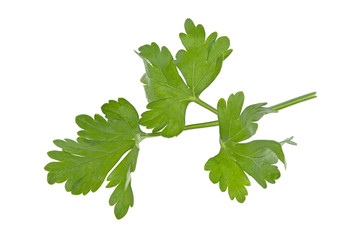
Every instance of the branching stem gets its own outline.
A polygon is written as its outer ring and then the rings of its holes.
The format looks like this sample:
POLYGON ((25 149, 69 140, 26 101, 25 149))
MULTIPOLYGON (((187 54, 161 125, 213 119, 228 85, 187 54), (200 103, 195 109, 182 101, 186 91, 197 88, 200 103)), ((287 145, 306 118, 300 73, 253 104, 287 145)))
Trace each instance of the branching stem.
MULTIPOLYGON (((274 110, 280 110, 288 107, 311 99, 316 98, 316 92, 312 92, 289 100, 283 102, 269 107, 270 108, 274 110)), ((216 120, 217 121, 213 121, 201 123, 186 125, 184 129, 184 130, 188 130, 195 129, 211 127, 220 125, 218 124, 220 123, 216 120)), ((216 109, 205 102, 197 98, 195 101, 196 103, 214 113, 217 115, 217 111, 216 109)), ((161 132, 158 132, 154 133, 144 133, 144 137, 150 137, 161 136, 161 132)))

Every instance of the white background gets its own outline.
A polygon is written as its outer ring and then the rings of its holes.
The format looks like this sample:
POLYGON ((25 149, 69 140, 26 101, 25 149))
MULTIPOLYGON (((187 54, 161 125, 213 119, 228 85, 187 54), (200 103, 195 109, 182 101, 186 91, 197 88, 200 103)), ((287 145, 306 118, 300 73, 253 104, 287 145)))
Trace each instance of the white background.
MULTIPOLYGON (((208 1, 89 1, 29 1, 3 0, 0 4, 0 145, 1 195, 0 199, 1 239, 231 239, 359 239, 360 209, 359 105, 360 55, 360 1, 321 1, 313 0, 291 1, 208 1), (132 176, 135 204, 124 219, 117 221, 107 201, 112 191, 102 186, 97 192, 82 196, 74 196, 64 190, 63 184, 48 185, 44 166, 50 161, 45 152, 55 149, 52 139, 75 138, 78 128, 74 121, 75 116, 83 113, 91 115, 100 111, 100 106, 110 99, 125 97, 141 112, 145 111, 146 102, 140 78, 144 71, 142 62, 133 50, 152 41, 168 46, 174 55, 181 45, 178 35, 187 16, 204 25, 207 33, 215 31, 230 38, 233 54, 225 61, 222 71, 216 80, 202 95, 202 99, 215 107, 219 98, 241 90, 245 92, 246 104, 267 101, 270 105, 313 91, 318 91, 318 98, 265 117, 260 121, 258 134, 253 138, 281 140, 293 135, 298 147, 284 146, 288 164, 287 170, 280 166, 282 177, 273 185, 264 190, 253 181, 244 205, 232 200, 208 179, 208 173, 203 170, 204 163, 219 151, 218 127, 188 131, 173 139, 156 138, 143 141, 136 171, 132 176)), ((215 120, 215 115, 192 104, 188 108, 187 123, 215 120)))

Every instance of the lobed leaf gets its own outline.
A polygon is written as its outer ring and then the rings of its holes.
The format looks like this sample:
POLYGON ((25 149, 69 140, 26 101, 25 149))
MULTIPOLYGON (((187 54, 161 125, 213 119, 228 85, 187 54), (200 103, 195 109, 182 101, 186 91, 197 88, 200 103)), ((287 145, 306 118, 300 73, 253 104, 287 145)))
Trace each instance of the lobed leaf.
POLYGON ((204 27, 200 24, 196 26, 190 18, 185 21, 185 29, 186 33, 180 33, 180 38, 186 50, 177 51, 175 64, 178 67, 185 79, 187 84, 191 89, 194 96, 198 96, 215 80, 221 69, 223 61, 229 56, 232 51, 229 47, 230 45, 230 40, 225 36, 217 39, 217 33, 215 32, 211 33, 206 39, 204 27))
POLYGON ((221 146, 219 154, 214 157, 209 159, 205 165, 205 170, 210 171, 209 175, 210 179, 213 183, 218 183, 222 192, 227 190, 231 199, 236 198, 240 203, 244 202, 247 195, 246 186, 250 186, 250 182, 247 175, 253 177, 263 188, 267 188, 267 183, 274 183, 280 176, 280 172, 275 164, 280 160, 285 164, 285 160, 282 148, 281 143, 270 140, 257 140, 246 143, 238 143, 249 138, 255 134, 258 126, 256 122, 266 114, 277 111, 263 107, 265 103, 250 105, 242 111, 244 95, 241 91, 237 93, 229 96, 227 103, 224 99, 220 99, 218 103, 218 112, 220 136, 220 144, 221 146))
POLYGON ((138 55, 143 59, 146 72, 140 80, 144 85, 146 96, 149 103, 146 108, 150 109, 141 115, 140 124, 156 132, 161 131, 162 136, 167 137, 171 137, 176 136, 184 130, 185 124, 185 115, 187 107, 190 102, 196 102, 202 92, 215 80, 221 69, 223 61, 228 57, 232 50, 228 49, 231 41, 226 37, 217 38, 217 33, 212 33, 206 38, 204 29, 202 25, 195 26, 191 19, 185 20, 185 28, 186 34, 181 33, 180 38, 186 50, 180 50, 176 55, 176 60, 174 60, 169 50, 165 47, 160 48, 156 43, 145 45, 139 48, 138 55), (179 69, 186 81, 184 81, 177 70, 179 69))
POLYGON ((79 136, 76 141, 70 139, 60 140, 55 140, 53 144, 62 149, 48 152, 49 157, 57 161, 48 163, 45 168, 48 172, 48 180, 49 184, 66 182, 65 189, 75 195, 80 194, 86 195, 90 191, 94 192, 101 186, 109 172, 114 168, 108 178, 110 182, 107 187, 116 187, 110 199, 110 205, 115 205, 115 216, 120 219, 127 213, 129 207, 133 205, 133 195, 131 187, 130 173, 135 170, 141 131, 138 124, 139 118, 135 109, 129 102, 121 98, 116 101, 110 101, 102 106, 102 110, 108 120, 97 114, 92 118, 87 115, 80 115, 76 117, 76 123, 82 130, 78 132, 79 136), (115 167, 118 162, 125 153, 127 153, 126 157, 115 167))
POLYGON ((142 114, 142 118, 140 120, 140 124, 145 126, 150 129, 153 128, 153 132, 157 132, 163 129, 162 136, 169 137, 177 136, 184 129, 185 123, 185 112, 188 105, 191 101, 190 99, 191 95, 190 89, 186 86, 179 74, 173 62, 173 57, 167 48, 163 47, 160 49, 156 43, 151 43, 153 44, 140 47, 138 55, 143 58, 146 70, 146 74, 141 79, 142 83, 144 83, 144 87, 149 104, 146 106, 150 110, 142 114))

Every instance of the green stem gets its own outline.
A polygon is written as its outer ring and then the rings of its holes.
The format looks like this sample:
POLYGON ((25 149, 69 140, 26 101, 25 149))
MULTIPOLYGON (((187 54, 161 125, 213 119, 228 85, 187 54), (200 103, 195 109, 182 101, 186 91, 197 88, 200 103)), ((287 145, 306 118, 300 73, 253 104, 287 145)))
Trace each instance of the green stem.
POLYGON ((203 107, 216 114, 217 116, 217 109, 211 106, 205 102, 198 98, 196 98, 194 102, 203 107))
MULTIPOLYGON (((210 121, 212 122, 207 122, 195 124, 186 125, 184 129, 185 130, 197 129, 202 128, 210 127, 215 126, 219 126, 218 121, 210 121)), ((145 138, 161 136, 161 132, 157 132, 153 133, 144 133, 141 135, 145 138)))
POLYGON ((218 121, 210 121, 212 122, 207 122, 195 124, 186 125, 184 129, 184 130, 188 130, 202 128, 210 127, 214 126, 218 126, 218 121))
MULTIPOLYGON (((312 92, 289 100, 269 107, 270 108, 274 110, 280 110, 296 104, 302 102, 315 98, 316 98, 316 92, 312 92)), ((209 122, 200 123, 194 124, 186 125, 184 129, 184 130, 188 130, 195 129, 211 127, 220 125, 218 121, 211 121, 209 122)), ((217 114, 217 110, 211 106, 199 99, 198 98, 195 102, 201 106, 202 106, 214 113, 217 114)), ((144 136, 146 137, 150 137, 161 136, 161 135, 160 131, 156 133, 145 133, 144 136)))
POLYGON ((161 132, 156 132, 154 133, 143 133, 142 136, 144 136, 146 138, 150 137, 154 137, 161 136, 161 132))
MULTIPOLYGON (((296 104, 302 102, 315 98, 316 98, 316 92, 312 92, 286 101, 269 107, 270 108, 274 110, 280 110, 285 108, 296 104)), ((195 124, 193 124, 185 126, 184 130, 203 128, 216 126, 220 125, 218 121, 210 121, 212 122, 207 122, 195 124)), ((200 99, 198 100, 202 102, 202 104, 201 104, 197 102, 198 104, 205 107, 206 104, 206 108, 215 113, 217 113, 216 109, 215 109, 201 100, 200 99)))
POLYGON ((296 104, 302 102, 315 98, 316 98, 316 92, 312 92, 289 100, 269 107, 270 108, 274 110, 280 110, 285 108, 296 104))

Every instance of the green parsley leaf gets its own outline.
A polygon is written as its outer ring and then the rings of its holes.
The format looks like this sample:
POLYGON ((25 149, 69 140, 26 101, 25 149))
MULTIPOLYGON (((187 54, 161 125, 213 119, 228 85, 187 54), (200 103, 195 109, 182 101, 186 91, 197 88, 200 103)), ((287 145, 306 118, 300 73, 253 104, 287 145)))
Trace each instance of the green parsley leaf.
POLYGON ((258 126, 256 122, 262 118, 265 114, 277 112, 271 109, 263 107, 266 103, 250 105, 241 112, 244 100, 244 95, 241 91, 234 95, 230 95, 227 102, 223 99, 220 99, 217 106, 218 112, 220 135, 220 144, 221 146, 219 154, 214 157, 209 159, 205 165, 205 170, 210 171, 209 178, 214 183, 219 183, 220 188, 223 193, 227 189, 231 199, 236 198, 240 203, 244 202, 248 193, 245 186, 250 186, 250 182, 247 175, 252 177, 264 188, 268 187, 266 182, 273 183, 280 177, 280 172, 275 164, 280 160, 285 164, 285 160, 281 144, 278 142, 270 140, 257 140, 246 143, 238 143, 247 139, 255 134, 258 126))
POLYGON ((179 50, 176 55, 176 59, 175 63, 184 77, 194 96, 199 96, 203 90, 207 88, 215 79, 219 73, 221 69, 223 61, 229 56, 233 49, 229 49, 230 41, 226 35, 217 39, 217 33, 213 31, 205 40, 205 31, 203 26, 199 24, 196 27, 191 19, 187 19, 185 22, 185 29, 186 33, 180 33, 180 38, 186 50, 179 50))
POLYGON ((85 195, 90 191, 95 192, 101 186, 111 169, 115 168, 108 177, 109 183, 106 187, 112 187, 117 186, 110 198, 110 205, 115 205, 115 214, 118 219, 122 218, 127 213, 129 206, 133 206, 133 195, 130 183, 131 183, 130 173, 134 171, 135 169, 139 149, 138 145, 141 139, 141 131, 138 124, 139 117, 135 109, 129 102, 121 98, 116 101, 112 100, 102 106, 102 110, 107 120, 97 114, 92 118, 87 115, 80 115, 76 117, 76 123, 82 130, 78 132, 78 137, 76 141, 70 139, 60 140, 55 140, 54 144, 59 147, 62 151, 52 151, 48 152, 49 157, 57 161, 48 163, 45 168, 48 172, 48 183, 50 184, 66 182, 65 189, 75 195, 81 194, 85 195), (126 152, 128 152, 125 158, 115 167, 117 163, 126 152))
POLYGON ((145 126, 149 129, 153 128, 153 132, 157 132, 161 131, 162 136, 167 137, 171 137, 176 136, 184 130, 185 124, 185 114, 187 106, 191 102, 196 102, 199 98, 200 93, 211 84, 219 73, 222 66, 222 62, 228 57, 232 50, 229 50, 230 40, 226 37, 221 37, 217 39, 217 33, 212 33, 205 40, 205 31, 202 25, 195 26, 191 19, 186 19, 185 24, 186 34, 181 33, 180 38, 186 50, 180 50, 176 55, 177 59, 174 60, 169 50, 165 47, 160 48, 156 43, 140 47, 138 54, 144 61, 146 71, 141 80, 144 85, 147 98, 149 103, 147 107, 149 110, 143 113, 139 123, 145 126), (178 69, 180 70, 185 79, 186 84, 180 75, 178 69))
POLYGON ((153 132, 157 132, 163 129, 162 136, 169 137, 177 136, 184 129, 185 123, 185 112, 188 105, 191 101, 191 91, 185 84, 179 74, 173 62, 173 58, 169 50, 165 47, 160 48, 155 42, 150 45, 140 46, 138 55, 143 58, 146 70, 146 74, 142 77, 141 81, 145 84, 144 86, 147 98, 150 103, 146 106, 150 110, 143 113, 139 123, 149 128, 153 128, 153 132))

